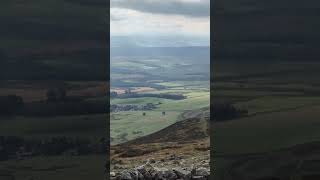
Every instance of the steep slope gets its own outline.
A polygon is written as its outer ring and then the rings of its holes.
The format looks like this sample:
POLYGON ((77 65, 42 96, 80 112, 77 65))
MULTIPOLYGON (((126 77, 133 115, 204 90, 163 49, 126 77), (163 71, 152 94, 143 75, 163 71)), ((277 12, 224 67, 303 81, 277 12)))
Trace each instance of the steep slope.
POLYGON ((210 155, 209 120, 208 111, 204 111, 201 115, 182 120, 172 125, 152 134, 115 146, 111 146, 111 171, 117 173, 121 172, 128 169, 143 165, 148 161, 153 162, 153 166, 171 169, 176 167, 181 168, 191 169, 194 167, 204 167, 209 169, 210 155))
POLYGON ((192 119, 188 119, 181 121, 180 121, 170 126, 152 134, 133 140, 123 144, 123 145, 140 144, 154 143, 173 142, 193 142, 199 140, 204 139, 209 137, 209 133, 208 124, 209 123, 208 118, 190 118, 192 119))

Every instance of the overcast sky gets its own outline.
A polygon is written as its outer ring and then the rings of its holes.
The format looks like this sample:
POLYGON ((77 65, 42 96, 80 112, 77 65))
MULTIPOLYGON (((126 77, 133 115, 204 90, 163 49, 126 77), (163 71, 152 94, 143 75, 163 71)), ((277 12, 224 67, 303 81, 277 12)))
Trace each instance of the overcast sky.
MULTIPOLYGON (((127 36, 131 38, 138 37, 140 38, 145 37, 153 37, 153 39, 159 36, 177 37, 181 43, 181 37, 186 37, 186 41, 194 41, 195 45, 200 43, 195 41, 199 38, 203 43, 203 39, 208 39, 209 43, 210 31, 210 0, 111 0, 110 18, 111 26, 111 39, 115 36, 127 36)), ((185 42, 189 44, 193 42, 185 42)))

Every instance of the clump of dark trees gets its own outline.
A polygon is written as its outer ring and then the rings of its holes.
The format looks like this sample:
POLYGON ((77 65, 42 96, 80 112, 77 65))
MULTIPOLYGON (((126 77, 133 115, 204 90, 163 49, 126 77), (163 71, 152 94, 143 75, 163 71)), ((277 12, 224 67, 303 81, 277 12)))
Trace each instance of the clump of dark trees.
POLYGON ((176 100, 182 100, 186 98, 187 97, 181 94, 167 94, 163 93, 159 94, 144 94, 130 93, 126 92, 125 94, 118 94, 115 92, 111 92, 110 95, 111 98, 118 98, 123 99, 130 98, 134 98, 151 97, 160 98, 176 100))
POLYGON ((218 104, 213 104, 211 108, 212 120, 215 121, 225 121, 234 119, 246 116, 248 115, 248 111, 244 109, 241 109, 237 108, 231 104, 229 103, 220 103, 218 104))
POLYGON ((55 137, 45 140, 25 139, 21 137, 11 136, 0 136, 0 161, 3 161, 11 159, 16 159, 32 157, 37 156, 53 156, 66 154, 71 155, 77 155, 100 154, 105 154, 109 144, 105 138, 101 138, 98 142, 93 143, 88 140, 77 138, 55 137))
POLYGON ((0 115, 3 116, 19 115, 28 116, 52 116, 73 115, 92 114, 107 113, 108 103, 101 101, 88 101, 83 98, 79 97, 68 97, 66 94, 66 90, 59 88, 54 89, 49 89, 47 92, 47 100, 43 101, 24 103, 23 98, 16 95, 12 95, 4 96, 0 97, 0 115))
POLYGON ((110 107, 110 112, 114 112, 127 111, 145 111, 152 110, 156 108, 156 105, 152 103, 148 103, 144 105, 127 104, 122 105, 112 104, 110 107))

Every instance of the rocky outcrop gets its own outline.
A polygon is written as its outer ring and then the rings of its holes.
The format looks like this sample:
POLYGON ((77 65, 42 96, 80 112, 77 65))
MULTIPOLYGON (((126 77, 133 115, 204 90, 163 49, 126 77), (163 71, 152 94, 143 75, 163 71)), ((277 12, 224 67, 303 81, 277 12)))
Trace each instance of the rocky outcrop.
POLYGON ((160 180, 191 180, 195 179, 200 180, 208 180, 210 175, 210 170, 206 168, 202 167, 194 168, 183 168, 179 167, 170 169, 153 167, 150 163, 128 170, 125 170, 117 174, 113 172, 110 173, 110 179, 113 180, 151 180, 155 179, 160 180))

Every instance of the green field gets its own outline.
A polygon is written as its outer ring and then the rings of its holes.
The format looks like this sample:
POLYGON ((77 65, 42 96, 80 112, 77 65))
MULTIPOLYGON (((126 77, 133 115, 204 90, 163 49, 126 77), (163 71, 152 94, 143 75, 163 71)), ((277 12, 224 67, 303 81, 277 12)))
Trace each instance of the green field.
MULTIPOLYGON (((173 82, 169 82, 161 83, 161 85, 165 85, 167 89, 160 90, 156 90, 149 92, 157 94, 164 93, 177 93, 185 95, 187 99, 179 100, 173 100, 169 99, 148 97, 136 98, 131 98, 121 99, 117 98, 111 99, 111 104, 122 104, 120 105, 128 104, 143 105, 148 103, 152 103, 157 104, 157 108, 153 110, 149 111, 135 111, 119 112, 111 113, 111 130, 112 144, 117 144, 156 132, 180 120, 180 115, 184 112, 190 110, 194 110, 203 108, 209 106, 209 102, 210 96, 209 89, 201 86, 197 87, 195 83, 186 81, 184 82, 180 81, 180 82, 171 81, 173 82), (162 115, 163 110, 167 115, 162 115), (143 112, 147 113, 143 116, 143 112), (186 87, 184 88, 178 88, 180 87, 186 87)), ((204 86, 206 82, 200 82, 196 83, 204 86)))
POLYGON ((116 105, 144 105, 150 103, 155 104, 156 108, 148 111, 128 111, 111 113, 111 140, 112 144, 117 144, 156 132, 182 119, 181 114, 187 111, 195 110, 208 107, 210 102, 209 81, 209 66, 203 64, 199 65, 188 62, 176 57, 159 57, 155 58, 145 57, 114 57, 111 61, 111 84, 115 84, 111 88, 123 88, 121 89, 131 88, 136 86, 141 87, 153 87, 154 89, 145 93, 154 94, 181 94, 187 98, 181 100, 177 100, 153 97, 128 98, 124 99, 120 98, 112 98, 110 103, 116 105), (167 115, 162 115, 163 110, 167 115), (145 112, 146 116, 143 116, 143 112, 145 112), (197 80, 192 76, 196 76, 197 80), (159 85, 163 88, 158 88, 159 85), (119 82, 121 82, 118 87, 119 82))
POLYGON ((125 142, 134 139, 138 137, 144 136, 149 134, 160 130, 176 122, 180 113, 176 111, 167 111, 165 116, 162 115, 162 111, 147 111, 145 116, 142 115, 143 111, 136 111, 132 112, 127 112, 111 113, 111 127, 110 132, 113 139, 112 143, 116 143, 125 142))

